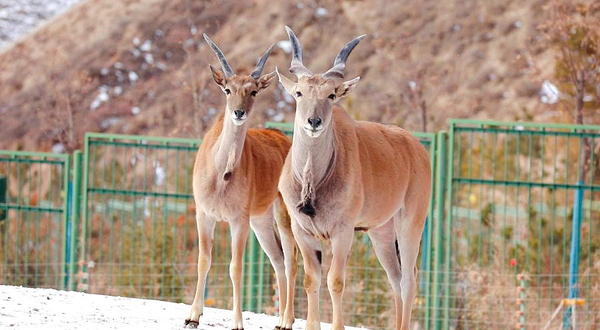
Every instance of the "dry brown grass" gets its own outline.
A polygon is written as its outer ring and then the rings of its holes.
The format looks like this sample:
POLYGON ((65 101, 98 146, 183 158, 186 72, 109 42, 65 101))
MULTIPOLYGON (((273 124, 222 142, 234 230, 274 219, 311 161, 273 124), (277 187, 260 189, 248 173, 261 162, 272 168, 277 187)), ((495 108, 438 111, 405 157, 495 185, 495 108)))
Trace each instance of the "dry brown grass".
MULTIPOLYGON (((68 118, 61 124, 49 119, 52 109, 71 106, 73 114, 73 148, 79 147, 85 131, 108 131, 121 133, 197 137, 201 134, 197 112, 213 107, 220 109, 224 100, 209 76, 206 63, 215 63, 214 55, 207 50, 200 37, 205 30, 223 48, 235 69, 253 66, 257 58, 270 43, 286 39, 283 24, 291 25, 299 35, 305 49, 305 62, 314 71, 325 70, 341 46, 352 37, 362 33, 369 36, 354 52, 349 62, 349 77, 360 75, 363 79, 352 99, 343 103, 355 117, 399 123, 414 131, 421 128, 421 115, 402 100, 408 81, 417 80, 423 84, 428 113, 428 129, 441 129, 449 117, 468 117, 510 120, 523 117, 523 108, 528 108, 537 120, 551 120, 551 108, 540 103, 537 93, 542 80, 553 75, 553 56, 539 37, 536 28, 543 18, 542 0, 462 1, 336 1, 330 0, 303 2, 304 8, 299 10, 296 2, 251 1, 131 0, 90 0, 76 6, 0 55, 0 147, 36 150, 46 150, 69 134, 68 118), (134 70, 141 78, 135 83, 121 83, 123 93, 90 112, 90 106, 102 85, 117 86, 113 65, 122 62, 124 72, 134 70), (144 59, 132 55, 134 37, 152 40, 155 63, 142 70, 144 59), (327 17, 315 17, 317 6, 328 9, 327 17), (110 118, 120 120, 117 124, 102 128, 102 122, 110 118), (186 54, 184 47, 185 40, 192 40, 191 51, 186 54), (140 107, 141 114, 131 115, 131 107, 140 107), (111 68, 111 75, 101 75, 101 68, 111 68), (195 36, 190 33, 192 25, 199 31, 195 36), (158 61, 167 66, 159 69, 158 61)), ((277 109, 276 104, 282 97, 281 89, 273 87, 258 98, 258 109, 277 109)), ((276 65, 283 69, 289 67, 289 55, 276 48, 267 65, 269 71, 276 65)), ((253 118, 255 125, 268 119, 265 110, 253 118)), ((290 121, 294 112, 288 111, 285 118, 290 121)))

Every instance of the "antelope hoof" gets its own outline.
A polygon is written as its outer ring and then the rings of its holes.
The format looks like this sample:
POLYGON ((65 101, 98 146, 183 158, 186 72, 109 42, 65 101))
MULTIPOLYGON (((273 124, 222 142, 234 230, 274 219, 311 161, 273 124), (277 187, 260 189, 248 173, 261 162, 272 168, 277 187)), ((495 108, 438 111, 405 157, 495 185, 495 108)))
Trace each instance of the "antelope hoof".
POLYGON ((281 327, 279 326, 275 326, 274 330, 281 330, 281 327))
POLYGON ((197 321, 193 321, 189 319, 186 319, 184 324, 184 328, 193 329, 194 329, 198 328, 199 324, 199 322, 197 321))
POLYGON ((234 330, 244 330, 244 328, 234 328, 236 329, 231 329, 234 330))

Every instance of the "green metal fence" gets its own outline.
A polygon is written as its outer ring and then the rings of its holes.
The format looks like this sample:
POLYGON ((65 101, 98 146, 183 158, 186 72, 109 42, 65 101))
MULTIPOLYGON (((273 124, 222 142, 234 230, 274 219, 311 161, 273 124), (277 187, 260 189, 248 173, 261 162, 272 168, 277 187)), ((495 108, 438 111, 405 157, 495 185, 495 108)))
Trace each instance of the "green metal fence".
MULTIPOLYGON (((541 329, 549 322, 552 328, 570 329, 576 316, 577 329, 596 329, 600 321, 600 171, 600 126, 547 125, 453 120, 448 133, 415 134, 430 152, 433 172, 432 188, 433 194, 419 260, 419 293, 413 311, 414 324, 422 329, 541 329), (575 300, 576 305, 560 305, 575 300)), ((188 303, 192 301, 196 283, 197 239, 191 175, 200 140, 160 138, 89 133, 86 137, 84 151, 68 155, 0 151, 0 279, 3 284, 50 287, 124 296, 153 298, 188 303)), ((394 310, 387 278, 376 258, 367 235, 357 232, 348 267, 344 318, 347 324, 372 328, 392 328, 394 310)), ((270 264, 252 233, 246 250, 243 289, 243 310, 275 314, 277 310, 275 278, 270 264)), ((218 223, 206 298, 207 305, 222 308, 231 308, 231 286, 228 273, 230 254, 229 229, 227 223, 218 223)), ((300 267, 296 294, 296 317, 306 317, 306 301, 300 267)), ((328 290, 322 285, 322 319, 329 322, 331 314, 328 290)), ((291 136, 293 126, 285 123, 268 123, 266 127, 277 128, 291 136)), ((324 270, 329 266, 328 246, 324 246, 324 270)))
POLYGON ((74 251, 69 244, 72 237, 67 201, 69 181, 70 155, 12 151, 0 151, 0 281, 5 284, 41 287, 66 288, 70 278, 73 279, 73 261, 74 251))
POLYGON ((541 329, 549 323, 554 329, 564 323, 564 329, 569 328, 569 322, 560 317, 551 320, 552 314, 573 289, 577 289, 585 304, 578 308, 577 329, 597 329, 600 306, 600 260, 598 235, 600 228, 600 188, 597 141, 600 137, 600 126, 543 125, 528 123, 509 123, 454 120, 450 122, 446 193, 449 207, 443 224, 438 227, 444 253, 440 253, 434 288, 438 293, 434 298, 436 329, 541 329), (577 270, 569 257, 575 253, 579 253, 579 276, 576 282, 577 270), (582 163, 587 169, 587 177, 581 178, 582 163), (581 206, 580 218, 575 217, 578 201, 581 206), (587 158, 585 149, 588 144, 592 147, 587 158), (577 202, 576 191, 582 192, 577 202), (580 220, 580 227, 574 226, 580 220))

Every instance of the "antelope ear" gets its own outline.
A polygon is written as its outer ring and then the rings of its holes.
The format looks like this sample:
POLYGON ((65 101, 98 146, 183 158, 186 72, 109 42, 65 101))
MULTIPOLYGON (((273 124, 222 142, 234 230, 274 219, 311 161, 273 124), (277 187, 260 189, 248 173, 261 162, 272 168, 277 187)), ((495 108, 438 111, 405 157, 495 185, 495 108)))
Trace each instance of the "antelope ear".
POLYGON ((211 69, 214 81, 219 85, 222 89, 225 88, 226 82, 226 78, 224 72, 220 69, 216 68, 209 64, 210 69, 211 69))
POLYGON ((291 95, 294 96, 294 91, 296 84, 291 80, 279 72, 277 66, 275 69, 276 74, 278 75, 279 81, 284 87, 287 92, 291 95))
POLYGON ((339 87, 337 87, 335 91, 336 95, 336 98, 339 99, 347 95, 355 88, 358 83, 361 77, 357 77, 353 79, 342 83, 339 87))
POLYGON ((260 77, 258 81, 258 90, 260 91, 269 87, 272 81, 277 75, 278 74, 274 71, 270 73, 268 73, 260 77))

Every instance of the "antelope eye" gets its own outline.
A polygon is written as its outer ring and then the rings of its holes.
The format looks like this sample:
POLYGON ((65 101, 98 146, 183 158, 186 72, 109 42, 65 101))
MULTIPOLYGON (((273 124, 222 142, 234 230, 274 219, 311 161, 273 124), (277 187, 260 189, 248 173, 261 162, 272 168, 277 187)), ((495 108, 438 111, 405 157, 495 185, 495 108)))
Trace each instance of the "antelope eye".
POLYGON ((334 100, 335 98, 335 94, 330 94, 328 97, 329 99, 334 100))
POLYGON ((297 97, 301 97, 302 95, 302 93, 298 91, 297 90, 296 95, 297 97))
POLYGON ((231 92, 230 89, 226 89, 224 90, 227 95, 230 95, 231 92))
POLYGON ((258 92, 256 91, 252 91, 251 94, 253 97, 257 95, 258 92))

